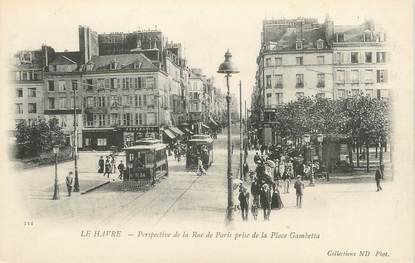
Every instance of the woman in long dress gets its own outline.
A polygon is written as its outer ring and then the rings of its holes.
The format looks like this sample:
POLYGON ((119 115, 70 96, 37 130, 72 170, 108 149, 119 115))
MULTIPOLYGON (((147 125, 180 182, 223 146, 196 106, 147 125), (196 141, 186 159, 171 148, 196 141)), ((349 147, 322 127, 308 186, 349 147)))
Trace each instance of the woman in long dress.
POLYGON ((275 189, 272 195, 271 209, 279 209, 283 208, 283 204, 281 199, 280 196, 278 187, 275 187, 275 189))

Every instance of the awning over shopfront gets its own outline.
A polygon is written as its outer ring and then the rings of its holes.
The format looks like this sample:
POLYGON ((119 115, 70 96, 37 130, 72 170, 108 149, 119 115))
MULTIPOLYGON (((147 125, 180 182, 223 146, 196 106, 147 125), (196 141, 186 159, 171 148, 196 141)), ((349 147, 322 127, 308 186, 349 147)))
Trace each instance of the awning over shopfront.
POLYGON ((185 133, 183 132, 178 128, 174 126, 169 127, 169 129, 174 133, 179 136, 183 136, 185 133))
POLYGON ((163 130, 165 135, 171 139, 174 140, 176 137, 172 131, 168 129, 165 129, 163 130))
POLYGON ((190 135, 191 135, 195 134, 190 130, 187 128, 183 128, 184 131, 190 135))

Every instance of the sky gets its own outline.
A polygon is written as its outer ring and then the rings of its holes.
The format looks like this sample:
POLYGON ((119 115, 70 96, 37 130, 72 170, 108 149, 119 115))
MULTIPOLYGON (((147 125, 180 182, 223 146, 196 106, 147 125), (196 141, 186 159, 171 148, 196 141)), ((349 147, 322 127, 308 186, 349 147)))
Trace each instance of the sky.
POLYGON ((51 46, 58 51, 70 50, 75 51, 79 50, 78 41, 78 25, 87 25, 99 33, 108 32, 131 32, 140 28, 145 29, 158 27, 169 40, 182 43, 190 67, 201 68, 206 75, 214 77, 216 86, 226 92, 226 84, 224 76, 215 72, 224 59, 224 54, 228 48, 233 55, 232 59, 241 72, 231 77, 231 92, 238 94, 239 90, 238 83, 242 81, 242 101, 246 101, 249 108, 251 91, 255 83, 256 59, 259 52, 262 19, 268 18, 281 18, 314 17, 323 23, 325 15, 329 14, 336 24, 358 24, 369 18, 387 24, 394 18, 387 14, 400 2, 388 7, 387 1, 372 0, 326 1, 322 0, 306 1, 269 1, 265 0, 249 1, 175 1, 171 0, 133 1, 128 0, 110 1, 44 1, 40 0, 29 2, 19 0, 13 1, 0 0, 2 7, 0 21, 2 33, 2 46, 6 45, 9 53, 24 49, 38 49, 43 43, 51 46))

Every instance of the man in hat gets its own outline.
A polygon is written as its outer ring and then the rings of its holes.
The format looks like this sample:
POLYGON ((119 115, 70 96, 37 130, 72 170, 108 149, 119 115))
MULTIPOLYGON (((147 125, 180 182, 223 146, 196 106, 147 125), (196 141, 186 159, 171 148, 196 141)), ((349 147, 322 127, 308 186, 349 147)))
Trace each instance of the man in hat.
POLYGON ((206 175, 206 170, 204 168, 203 163, 200 157, 198 157, 198 162, 197 175, 206 175))
POLYGON ((67 175, 65 179, 68 193, 69 198, 71 195, 72 189, 73 179, 73 175, 72 177, 73 172, 71 170, 68 175, 67 175))
POLYGON ((266 184, 263 180, 263 184, 261 188, 260 196, 260 200, 261 206, 263 210, 264 216, 264 220, 268 220, 270 219, 271 205, 271 198, 272 198, 271 194, 271 190, 268 184, 266 184))
POLYGON ((123 180, 125 169, 125 167, 122 160, 121 159, 120 163, 117 168, 118 168, 119 172, 119 179, 122 180, 123 180))
POLYGON ((301 208, 302 206, 302 200, 304 184, 301 180, 301 176, 299 175, 298 174, 296 182, 294 183, 294 187, 296 190, 297 201, 296 204, 297 208, 301 208))
POLYGON ((240 189, 240 193, 239 194, 238 199, 240 203, 241 213, 243 221, 247 221, 248 219, 249 201, 249 193, 246 188, 246 187, 242 185, 240 189))

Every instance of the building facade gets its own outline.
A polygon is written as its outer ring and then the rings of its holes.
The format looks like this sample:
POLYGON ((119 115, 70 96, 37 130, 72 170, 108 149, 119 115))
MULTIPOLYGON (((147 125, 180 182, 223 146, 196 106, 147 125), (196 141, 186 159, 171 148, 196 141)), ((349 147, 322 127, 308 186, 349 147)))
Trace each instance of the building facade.
POLYGON ((389 53, 387 49, 385 33, 380 30, 376 30, 373 22, 367 21, 361 25, 351 26, 334 25, 333 21, 327 16, 324 23, 319 23, 317 19, 313 18, 281 19, 264 20, 261 38, 261 48, 257 61, 256 85, 252 94, 253 102, 252 109, 258 124, 259 136, 262 143, 273 144, 278 140, 277 135, 272 128, 274 124, 272 118, 274 110, 281 105, 302 97, 318 97, 334 99, 346 98, 354 95, 365 94, 374 98, 389 98, 388 73, 387 64, 389 53))

